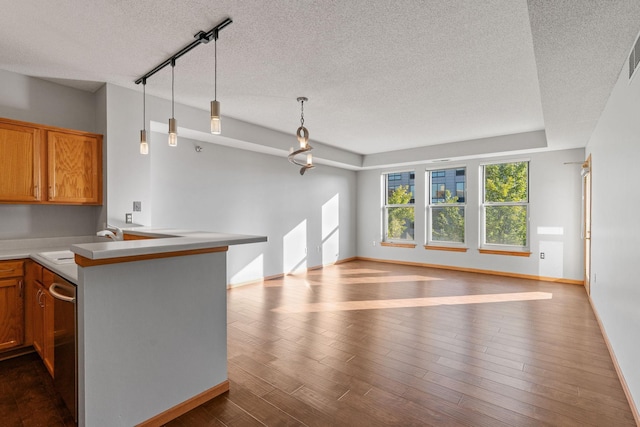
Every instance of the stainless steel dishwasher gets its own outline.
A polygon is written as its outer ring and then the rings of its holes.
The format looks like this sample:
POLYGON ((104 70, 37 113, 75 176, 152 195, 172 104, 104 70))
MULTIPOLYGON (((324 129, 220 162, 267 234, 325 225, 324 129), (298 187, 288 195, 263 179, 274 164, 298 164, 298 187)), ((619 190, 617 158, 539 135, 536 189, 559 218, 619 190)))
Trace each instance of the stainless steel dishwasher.
POLYGON ((54 385, 77 423, 77 346, 76 333, 77 321, 76 298, 76 286, 56 275, 49 289, 50 294, 55 298, 54 305, 54 385))

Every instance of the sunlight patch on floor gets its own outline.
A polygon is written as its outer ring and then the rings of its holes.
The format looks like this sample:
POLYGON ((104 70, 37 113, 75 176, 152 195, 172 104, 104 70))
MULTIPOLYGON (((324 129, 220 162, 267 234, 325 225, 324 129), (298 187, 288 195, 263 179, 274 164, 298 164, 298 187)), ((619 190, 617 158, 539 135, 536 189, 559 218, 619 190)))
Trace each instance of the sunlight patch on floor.
POLYGON ((333 302, 287 305, 273 309, 272 311, 280 313, 298 313, 357 310, 402 308, 415 307, 424 307, 444 305, 478 304, 487 303, 541 300, 552 299, 552 293, 544 292, 524 292, 520 293, 512 293, 435 297, 403 299, 378 300, 333 302))

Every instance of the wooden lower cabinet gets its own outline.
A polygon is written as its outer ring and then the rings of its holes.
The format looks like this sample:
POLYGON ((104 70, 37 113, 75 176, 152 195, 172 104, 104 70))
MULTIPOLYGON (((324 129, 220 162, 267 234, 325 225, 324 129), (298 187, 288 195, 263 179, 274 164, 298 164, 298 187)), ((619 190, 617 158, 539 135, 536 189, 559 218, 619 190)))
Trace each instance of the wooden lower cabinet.
POLYGON ((33 279, 29 284, 29 295, 28 302, 30 310, 31 319, 30 319, 32 342, 33 347, 42 359, 50 374, 54 377, 54 299, 47 289, 48 276, 52 276, 52 273, 35 263, 33 263, 28 267, 32 270, 28 276, 33 279))
POLYGON ((24 262, 22 261, 0 261, 0 351, 11 349, 22 345, 24 341, 24 262))

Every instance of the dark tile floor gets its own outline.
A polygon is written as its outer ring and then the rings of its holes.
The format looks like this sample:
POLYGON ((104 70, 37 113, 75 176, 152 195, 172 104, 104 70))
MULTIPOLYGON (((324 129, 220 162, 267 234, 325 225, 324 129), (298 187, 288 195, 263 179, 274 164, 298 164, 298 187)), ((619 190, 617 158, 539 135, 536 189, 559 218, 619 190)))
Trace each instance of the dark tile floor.
POLYGON ((55 391, 52 379, 37 354, 33 353, 0 362, 0 426, 5 427, 64 427, 76 425, 71 414, 55 391))

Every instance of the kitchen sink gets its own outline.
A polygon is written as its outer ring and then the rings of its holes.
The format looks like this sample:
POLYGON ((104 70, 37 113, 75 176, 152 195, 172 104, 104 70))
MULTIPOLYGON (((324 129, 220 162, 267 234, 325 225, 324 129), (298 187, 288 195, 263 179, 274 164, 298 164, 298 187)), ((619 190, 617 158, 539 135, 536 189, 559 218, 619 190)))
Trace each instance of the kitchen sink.
POLYGON ((56 264, 68 264, 75 263, 74 256, 75 255, 72 251, 68 250, 63 251, 41 252, 39 255, 56 264))

